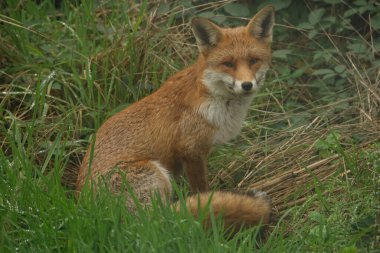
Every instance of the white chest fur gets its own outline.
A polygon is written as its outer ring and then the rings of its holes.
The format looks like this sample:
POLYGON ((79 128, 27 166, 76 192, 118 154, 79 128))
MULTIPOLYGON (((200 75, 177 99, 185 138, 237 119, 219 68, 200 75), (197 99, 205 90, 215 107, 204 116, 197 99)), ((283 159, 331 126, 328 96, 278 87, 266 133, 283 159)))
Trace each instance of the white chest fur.
POLYGON ((206 102, 202 103, 200 107, 198 112, 207 120, 217 128, 214 138, 214 144, 222 144, 227 142, 232 139, 238 135, 241 129, 243 121, 246 116, 247 112, 252 100, 253 96, 248 97, 230 98, 221 97, 217 97, 209 98, 206 102))

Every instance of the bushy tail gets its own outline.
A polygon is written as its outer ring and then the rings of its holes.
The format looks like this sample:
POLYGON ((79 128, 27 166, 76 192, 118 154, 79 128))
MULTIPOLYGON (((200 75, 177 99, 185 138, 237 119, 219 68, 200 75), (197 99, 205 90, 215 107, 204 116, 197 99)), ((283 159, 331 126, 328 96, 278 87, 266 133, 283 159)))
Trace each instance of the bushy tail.
MULTIPOLYGON (((224 229, 232 229, 236 231, 243 228, 247 228, 261 224, 268 224, 270 220, 271 210, 271 202, 266 193, 258 191, 252 191, 245 194, 233 192, 216 191, 212 193, 208 192, 194 195, 186 199, 186 204, 187 208, 195 217, 199 217, 199 210, 204 210, 208 207, 203 221, 203 225, 207 228, 211 227, 211 217, 210 212, 212 212, 215 218, 221 215, 224 222, 224 229)), ((178 201, 174 205, 177 210, 181 207, 178 201)))

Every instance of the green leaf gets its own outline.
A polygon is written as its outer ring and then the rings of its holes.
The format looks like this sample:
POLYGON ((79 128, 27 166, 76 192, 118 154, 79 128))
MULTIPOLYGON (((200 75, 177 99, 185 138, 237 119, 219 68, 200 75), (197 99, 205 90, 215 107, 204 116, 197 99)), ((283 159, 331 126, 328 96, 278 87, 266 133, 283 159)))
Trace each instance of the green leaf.
POLYGON ((343 65, 336 65, 338 66, 334 67, 334 69, 337 73, 341 73, 346 70, 346 67, 343 65))
POLYGON ((371 5, 368 5, 360 7, 358 9, 361 14, 362 14, 367 11, 371 11, 373 8, 373 6, 371 5))
POLYGON ((334 130, 332 132, 327 135, 326 140, 327 143, 332 146, 336 146, 337 142, 341 139, 341 134, 338 132, 334 130))
POLYGON ((273 58, 286 59, 288 55, 289 54, 293 51, 287 49, 283 49, 281 50, 277 50, 272 53, 272 56, 273 58))
POLYGON ((308 34, 308 38, 311 39, 315 37, 318 33, 318 31, 316 30, 311 30, 308 34))
POLYGON ((157 11, 158 14, 164 14, 168 12, 169 12, 169 11, 171 8, 169 3, 161 3, 159 6, 158 10, 157 11))
POLYGON ((356 43, 352 43, 347 46, 350 49, 355 53, 360 54, 362 54, 366 52, 366 48, 367 49, 365 44, 363 43, 358 42, 356 43))
POLYGON ((325 3, 332 4, 336 4, 341 3, 341 0, 324 0, 325 3))
POLYGON ((203 12, 198 15, 198 16, 206 18, 209 18, 210 19, 215 17, 215 14, 213 12, 205 11, 207 12, 203 12))
POLYGON ((288 76, 290 73, 291 72, 289 66, 285 65, 286 64, 281 64, 283 65, 280 65, 277 69, 281 75, 282 76, 288 76))
POLYGON ((316 211, 313 211, 309 213, 309 219, 313 221, 318 222, 322 221, 324 217, 323 216, 323 215, 316 211))
POLYGON ((319 151, 321 152, 322 151, 328 150, 329 148, 328 144, 325 141, 321 140, 316 140, 318 141, 314 144, 314 148, 315 148, 319 151))
MULTIPOLYGON (((379 60, 375 60, 373 63, 375 67, 376 66, 380 67, 380 59, 379 60)), ((379 46, 379 52, 380 50, 380 44, 379 46)))
POLYGON ((297 24, 297 28, 302 29, 313 29, 314 27, 314 26, 307 22, 304 22, 300 23, 298 26, 297 24))
POLYGON ((358 12, 354 9, 350 9, 346 11, 345 11, 343 15, 344 18, 346 18, 350 17, 358 12))
POLYGON ((319 59, 325 59, 324 56, 325 58, 325 53, 322 51, 316 51, 313 56, 313 61, 315 61, 319 59))
POLYGON ((376 29, 380 29, 380 14, 378 13, 372 17, 371 22, 372 27, 376 29))
POLYGON ((180 4, 183 6, 188 8, 193 7, 192 1, 185 0, 181 0, 183 1, 180 1, 180 4))
POLYGON ((226 21, 226 17, 221 15, 219 15, 212 17, 211 20, 220 25, 221 25, 226 21))
POLYGON ((304 68, 300 68, 302 69, 298 69, 291 73, 291 77, 294 78, 298 78, 300 77, 305 73, 304 68))
POLYGON ((51 88, 57 90, 62 90, 63 88, 61 84, 59 83, 53 82, 55 83, 53 83, 51 88))
POLYGON ((344 85, 344 84, 348 82, 344 79, 340 79, 336 81, 335 86, 336 87, 344 85))
POLYGON ((276 12, 277 12, 282 9, 289 7, 292 2, 292 0, 284 0, 280 1, 276 0, 268 0, 258 6, 258 9, 260 9, 270 4, 275 8, 276 12))
POLYGON ((340 250, 340 253, 355 253, 359 252, 357 248, 354 246, 348 246, 350 247, 345 247, 340 250))
POLYGON ((224 10, 229 14, 233 16, 240 17, 246 17, 250 16, 250 14, 249 9, 245 5, 238 3, 229 3, 224 6, 224 10))
POLYGON ((357 0, 353 2, 355 3, 354 4, 358 6, 364 6, 368 4, 367 1, 363 0, 357 0))
POLYGON ((331 24, 333 24, 337 22, 337 21, 336 17, 332 16, 327 16, 329 17, 325 17, 324 20, 325 21, 331 24))
POLYGON ((321 19, 325 12, 325 9, 321 8, 314 10, 309 14, 308 19, 310 23, 310 24, 314 25, 318 23, 321 19))
POLYGON ((330 78, 334 77, 338 74, 334 73, 330 73, 332 74, 328 74, 324 75, 322 79, 325 80, 329 79, 330 78))
POLYGON ((324 75, 331 74, 335 74, 335 72, 330 69, 320 69, 315 71, 311 74, 314 75, 324 75))

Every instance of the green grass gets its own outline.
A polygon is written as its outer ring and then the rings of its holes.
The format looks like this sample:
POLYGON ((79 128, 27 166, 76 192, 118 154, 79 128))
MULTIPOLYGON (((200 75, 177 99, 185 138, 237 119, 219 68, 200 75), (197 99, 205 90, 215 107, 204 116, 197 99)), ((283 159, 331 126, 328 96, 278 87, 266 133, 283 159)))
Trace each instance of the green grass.
MULTIPOLYGON (((179 3, 172 5, 143 2, 138 4, 133 1, 63 1, 58 8, 50 1, 28 1, 6 0, 1 3, 0 26, 0 252, 253 252, 380 252, 379 224, 380 216, 380 96, 378 22, 376 14, 372 16, 373 23, 363 25, 372 29, 343 27, 343 22, 332 21, 328 3, 309 3, 311 17, 307 10, 298 20, 290 19, 298 1, 288 1, 291 5, 277 12, 273 65, 266 84, 253 104, 241 135, 234 141, 217 149, 209 160, 211 182, 214 189, 248 188, 256 182, 278 178, 281 173, 306 168, 311 180, 298 185, 279 182, 287 188, 270 193, 274 201, 275 220, 270 227, 266 240, 260 239, 255 228, 239 233, 228 241, 218 220, 209 232, 202 229, 201 222, 191 217, 185 210, 175 213, 158 199, 151 210, 140 210, 134 216, 123 207, 122 196, 116 197, 104 191, 95 199, 89 190, 79 199, 74 198, 75 171, 84 155, 91 136, 105 119, 155 90, 173 73, 194 61, 197 52, 187 21, 194 15, 210 16, 210 9, 220 15, 218 21, 227 26, 243 20, 223 18, 242 10, 231 3, 211 3, 196 8, 188 1, 181 10, 179 3), (337 157, 317 169, 331 169, 329 176, 322 177, 318 170, 309 170, 308 165, 332 157, 337 157), (360 43, 366 45, 365 50, 359 47, 360 43)), ((359 10, 351 19, 366 20, 364 14, 374 14, 363 7, 336 4, 331 12, 359 10)), ((252 16, 256 7, 249 6, 251 12, 243 15, 252 16)))

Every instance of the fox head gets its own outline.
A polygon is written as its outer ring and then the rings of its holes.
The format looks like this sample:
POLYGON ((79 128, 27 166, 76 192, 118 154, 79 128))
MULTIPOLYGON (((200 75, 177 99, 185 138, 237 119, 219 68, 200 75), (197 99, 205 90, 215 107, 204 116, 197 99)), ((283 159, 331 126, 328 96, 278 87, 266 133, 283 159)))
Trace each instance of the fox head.
POLYGON ((203 73, 203 82, 211 94, 222 96, 250 96, 255 93, 264 80, 266 71, 268 70, 271 57, 271 51, 270 46, 272 39, 272 30, 274 23, 274 7, 268 6, 258 12, 250 21, 247 26, 234 28, 222 28, 204 18, 198 17, 192 19, 191 23, 193 32, 199 49, 205 65, 205 69, 203 73))

